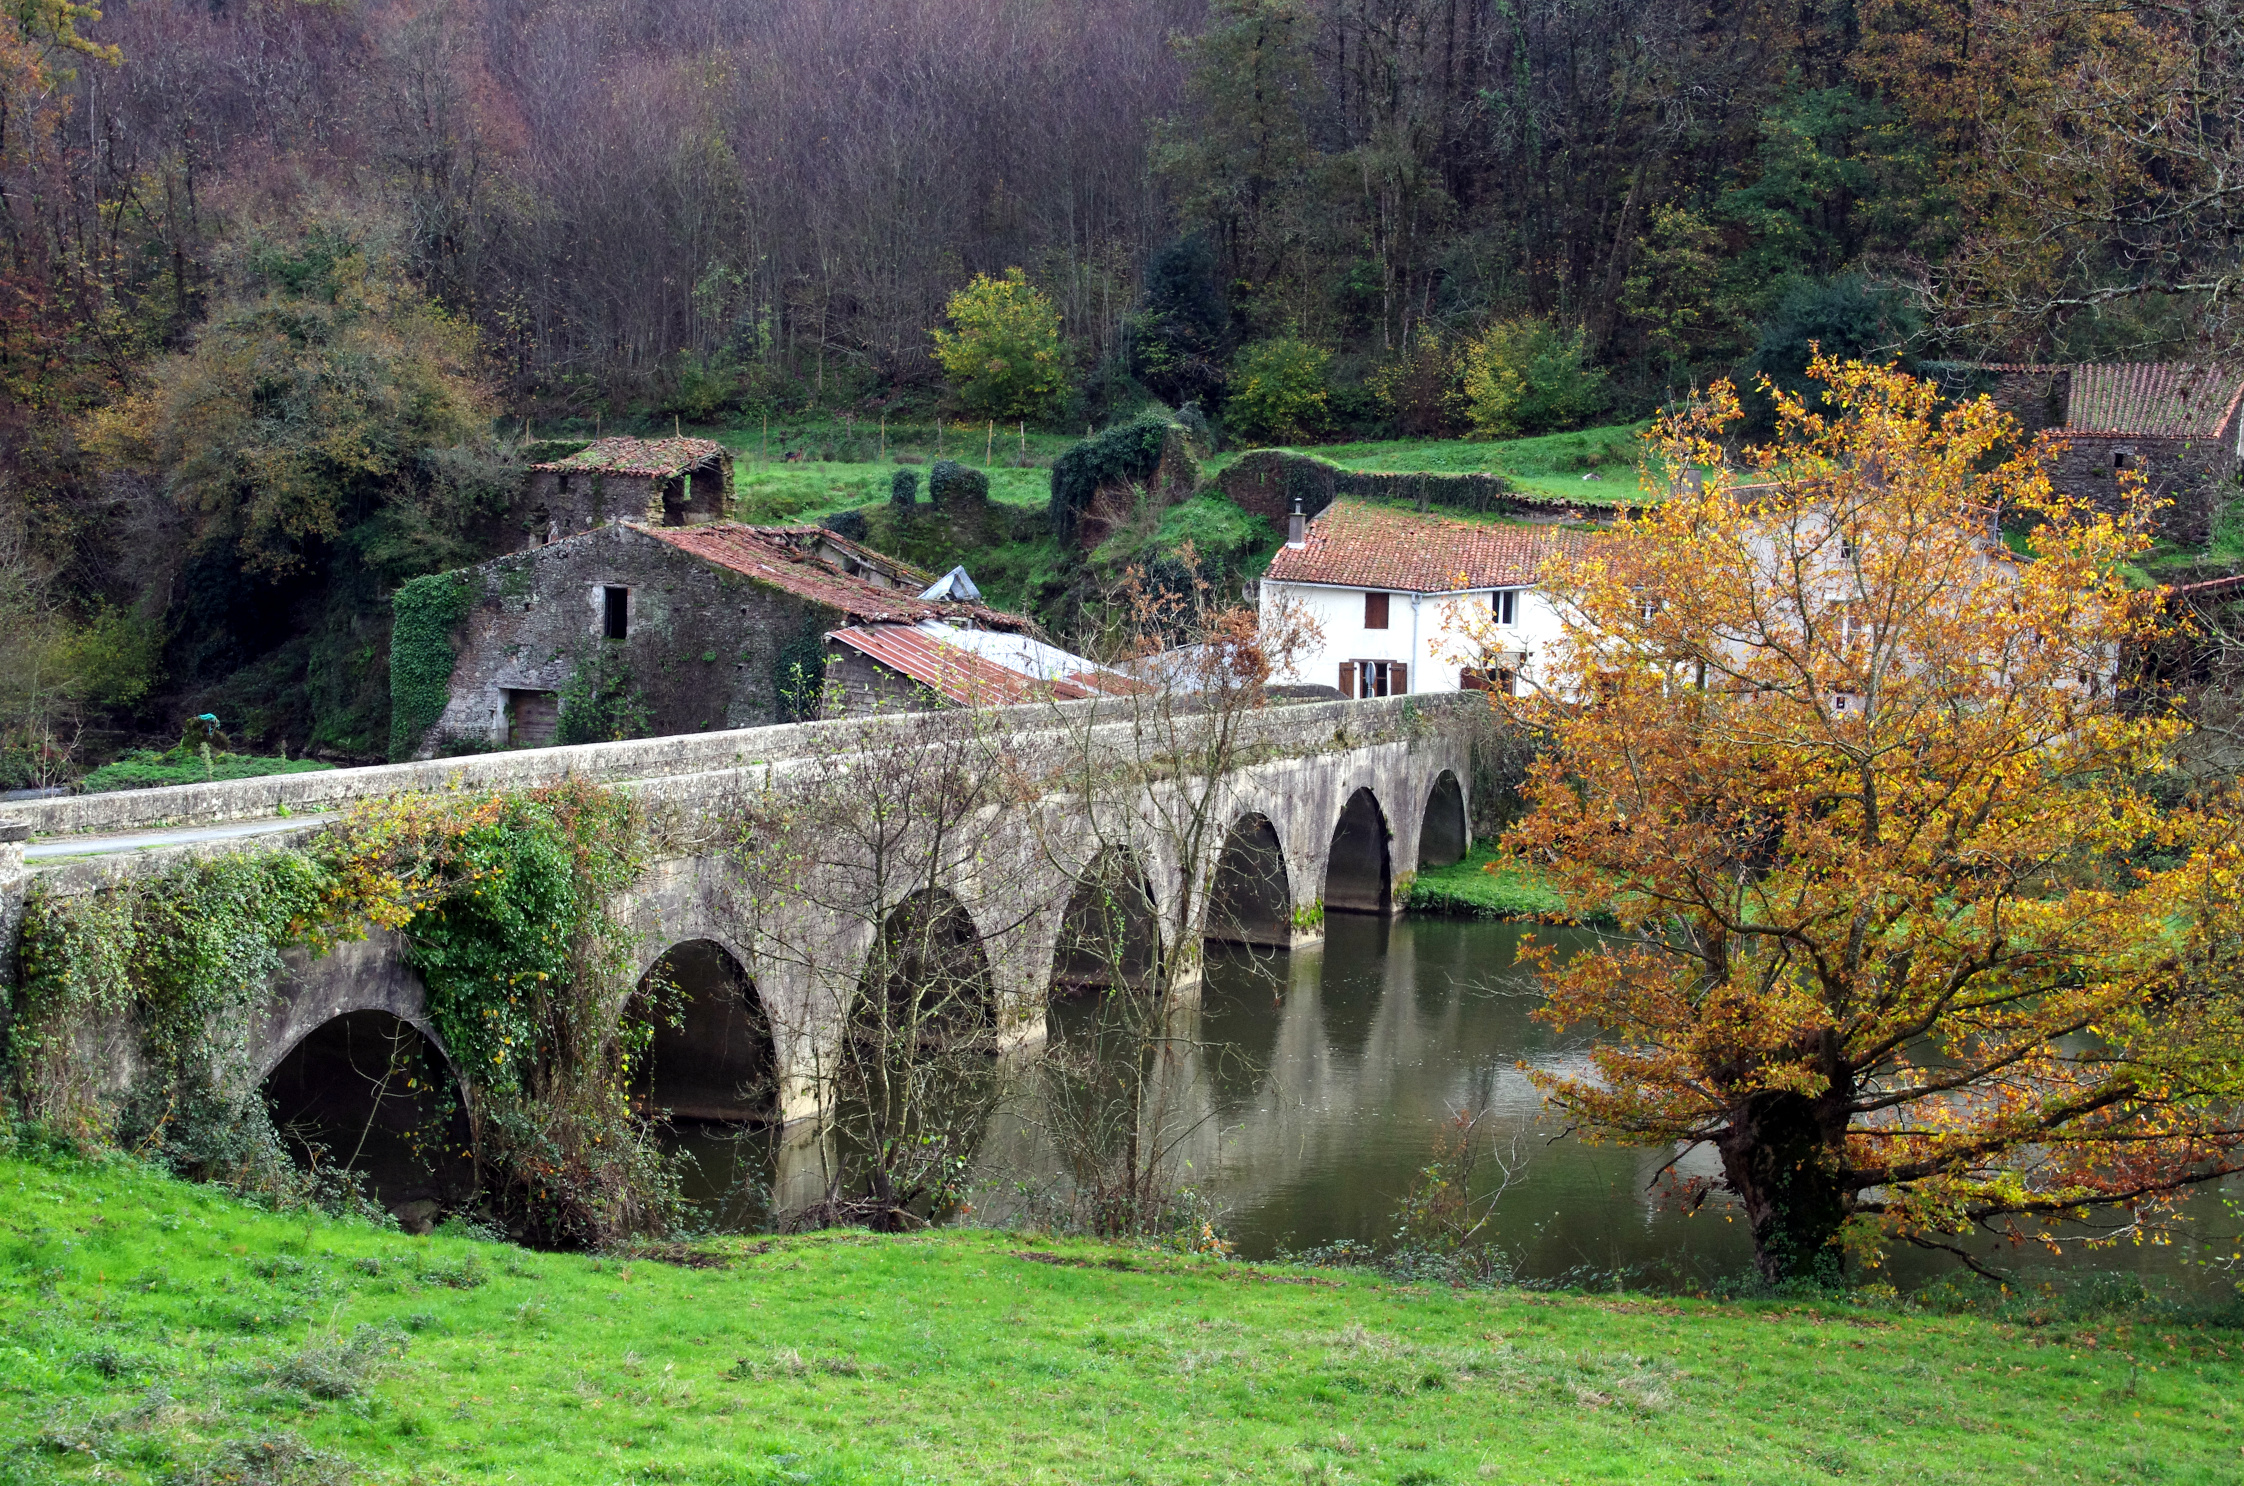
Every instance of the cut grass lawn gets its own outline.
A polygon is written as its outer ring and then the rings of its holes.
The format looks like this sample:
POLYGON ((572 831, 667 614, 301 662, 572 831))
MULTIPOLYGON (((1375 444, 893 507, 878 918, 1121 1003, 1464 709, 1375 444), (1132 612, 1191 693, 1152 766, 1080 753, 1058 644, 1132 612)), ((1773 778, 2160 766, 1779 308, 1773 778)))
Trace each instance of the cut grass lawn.
POLYGON ((2244 1332, 2122 1314, 2036 1326, 1872 1306, 1469 1291, 985 1231, 710 1240, 668 1258, 539 1254, 440 1234, 426 1239, 313 1216, 269 1214, 126 1163, 0 1160, 0 1479, 15 1481, 330 1481, 655 1482, 1800 1482, 2235 1481, 2244 1475, 2244 1332))

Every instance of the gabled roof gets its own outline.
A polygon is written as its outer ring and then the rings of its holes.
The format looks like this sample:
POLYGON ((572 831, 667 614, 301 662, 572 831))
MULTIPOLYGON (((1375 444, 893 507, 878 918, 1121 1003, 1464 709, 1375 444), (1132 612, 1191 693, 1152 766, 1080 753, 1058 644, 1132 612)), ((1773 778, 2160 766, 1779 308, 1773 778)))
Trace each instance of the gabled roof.
POLYGON ((2071 368, 2065 427, 2059 433, 2120 434, 2167 437, 2210 437, 2224 430, 2244 394, 2244 377, 2229 368, 2183 363, 2082 364, 2071 368))
POLYGON ((977 604, 930 602, 916 597, 927 575, 819 526, 762 527, 722 522, 695 526, 663 527, 626 523, 631 529, 713 564, 778 587, 800 598, 838 610, 855 622, 914 622, 950 618, 989 628, 1017 631, 1028 629, 1028 620, 977 604), (891 589, 850 570, 851 566, 887 577, 899 585, 891 589))
POLYGON ((714 460, 721 462, 730 456, 723 445, 713 440, 682 437, 648 440, 617 436, 597 440, 564 459, 532 465, 534 470, 564 473, 605 473, 662 478, 680 474, 714 460))
POLYGON ((1584 534, 1550 526, 1472 522, 1338 499, 1308 523, 1304 547, 1281 546, 1266 575, 1270 580, 1363 588, 1368 590, 1434 593, 1531 585, 1542 562, 1553 553, 1578 547, 1584 534))
POLYGON ((885 624, 846 628, 829 633, 828 638, 866 655, 954 703, 967 706, 1000 706, 1036 700, 1076 700, 1111 691, 1143 689, 1129 679, 1100 673, 1094 663, 1033 641, 959 631, 938 622, 915 625, 885 624))

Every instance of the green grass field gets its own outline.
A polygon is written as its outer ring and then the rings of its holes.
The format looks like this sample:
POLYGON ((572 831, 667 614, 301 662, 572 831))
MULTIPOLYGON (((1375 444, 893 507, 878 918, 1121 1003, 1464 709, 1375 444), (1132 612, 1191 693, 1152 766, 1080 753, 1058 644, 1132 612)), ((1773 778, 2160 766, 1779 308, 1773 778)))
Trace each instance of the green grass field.
POLYGON ((11 1482, 558 1482, 826 1483, 891 1482, 1737 1482, 2233 1482, 2244 1477, 2244 1332, 2138 1312, 2001 1319, 1875 1304, 1730 1302, 1468 1290, 989 1231, 718 1240, 641 1257, 542 1254, 440 1234, 426 1239, 313 1216, 269 1214, 125 1163, 0 1159, 0 1479, 11 1482))
MULTIPOLYGON (((1579 498, 1589 494, 1604 499, 1634 499, 1638 496, 1637 465, 1643 453, 1642 434, 1648 424, 1599 426, 1574 432, 1503 441, 1469 440, 1396 440, 1303 447, 1306 451, 1353 469, 1397 472, 1500 473, 1522 488, 1579 498)), ((1211 467, 1219 470, 1238 455, 1232 452, 1212 459, 1211 467)))
POLYGON ((1565 916, 1564 897, 1490 844, 1476 844, 1461 861, 1444 867, 1419 870, 1405 904, 1411 912, 1450 916, 1543 922, 1560 922, 1565 916))

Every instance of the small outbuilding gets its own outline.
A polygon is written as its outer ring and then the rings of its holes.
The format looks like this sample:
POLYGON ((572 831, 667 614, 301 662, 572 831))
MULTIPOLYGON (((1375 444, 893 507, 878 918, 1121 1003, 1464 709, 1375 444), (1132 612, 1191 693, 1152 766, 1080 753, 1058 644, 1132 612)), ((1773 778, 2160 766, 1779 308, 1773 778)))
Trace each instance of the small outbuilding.
POLYGON ((2206 544, 2227 502, 2235 497, 2240 462, 2244 457, 2244 371, 2221 366, 2173 362, 2086 364, 1991 364, 1968 366, 1959 391, 1985 391, 2030 434, 2040 433, 2065 445, 2052 464, 2052 482, 2060 491, 2113 507, 2129 471, 2139 474, 2154 495, 2169 502, 2157 518, 2161 535, 2192 547, 2206 544))

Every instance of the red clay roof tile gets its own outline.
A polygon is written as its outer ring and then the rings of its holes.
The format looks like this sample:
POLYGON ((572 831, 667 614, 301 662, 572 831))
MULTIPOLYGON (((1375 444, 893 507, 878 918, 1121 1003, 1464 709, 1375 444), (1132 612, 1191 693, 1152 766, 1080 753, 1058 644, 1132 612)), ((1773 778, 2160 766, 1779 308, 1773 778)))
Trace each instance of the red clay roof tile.
POLYGON ((1045 681, 995 663, 969 651, 945 643, 908 625, 883 624, 874 626, 845 628, 829 633, 829 638, 851 647, 961 706, 994 706, 1048 699, 1075 700, 1093 696, 1100 690, 1069 677, 1045 681))
POLYGON ((1470 522, 1350 501, 1336 501, 1309 523, 1303 548, 1281 546, 1266 575, 1275 581, 1325 584, 1373 590, 1430 593, 1530 585, 1540 564, 1554 552, 1579 546, 1584 534, 1550 526, 1470 522))
POLYGON ((535 470, 568 473, 592 472, 663 478, 679 474, 726 454, 725 446, 713 440, 683 437, 647 440, 619 436, 600 439, 564 459, 533 465, 535 470))
POLYGON ((2244 395, 2244 377, 2224 367, 2176 363, 2082 364, 2071 369, 2066 424, 2058 433, 2113 434, 2171 437, 2208 437, 2221 433, 2244 395))

